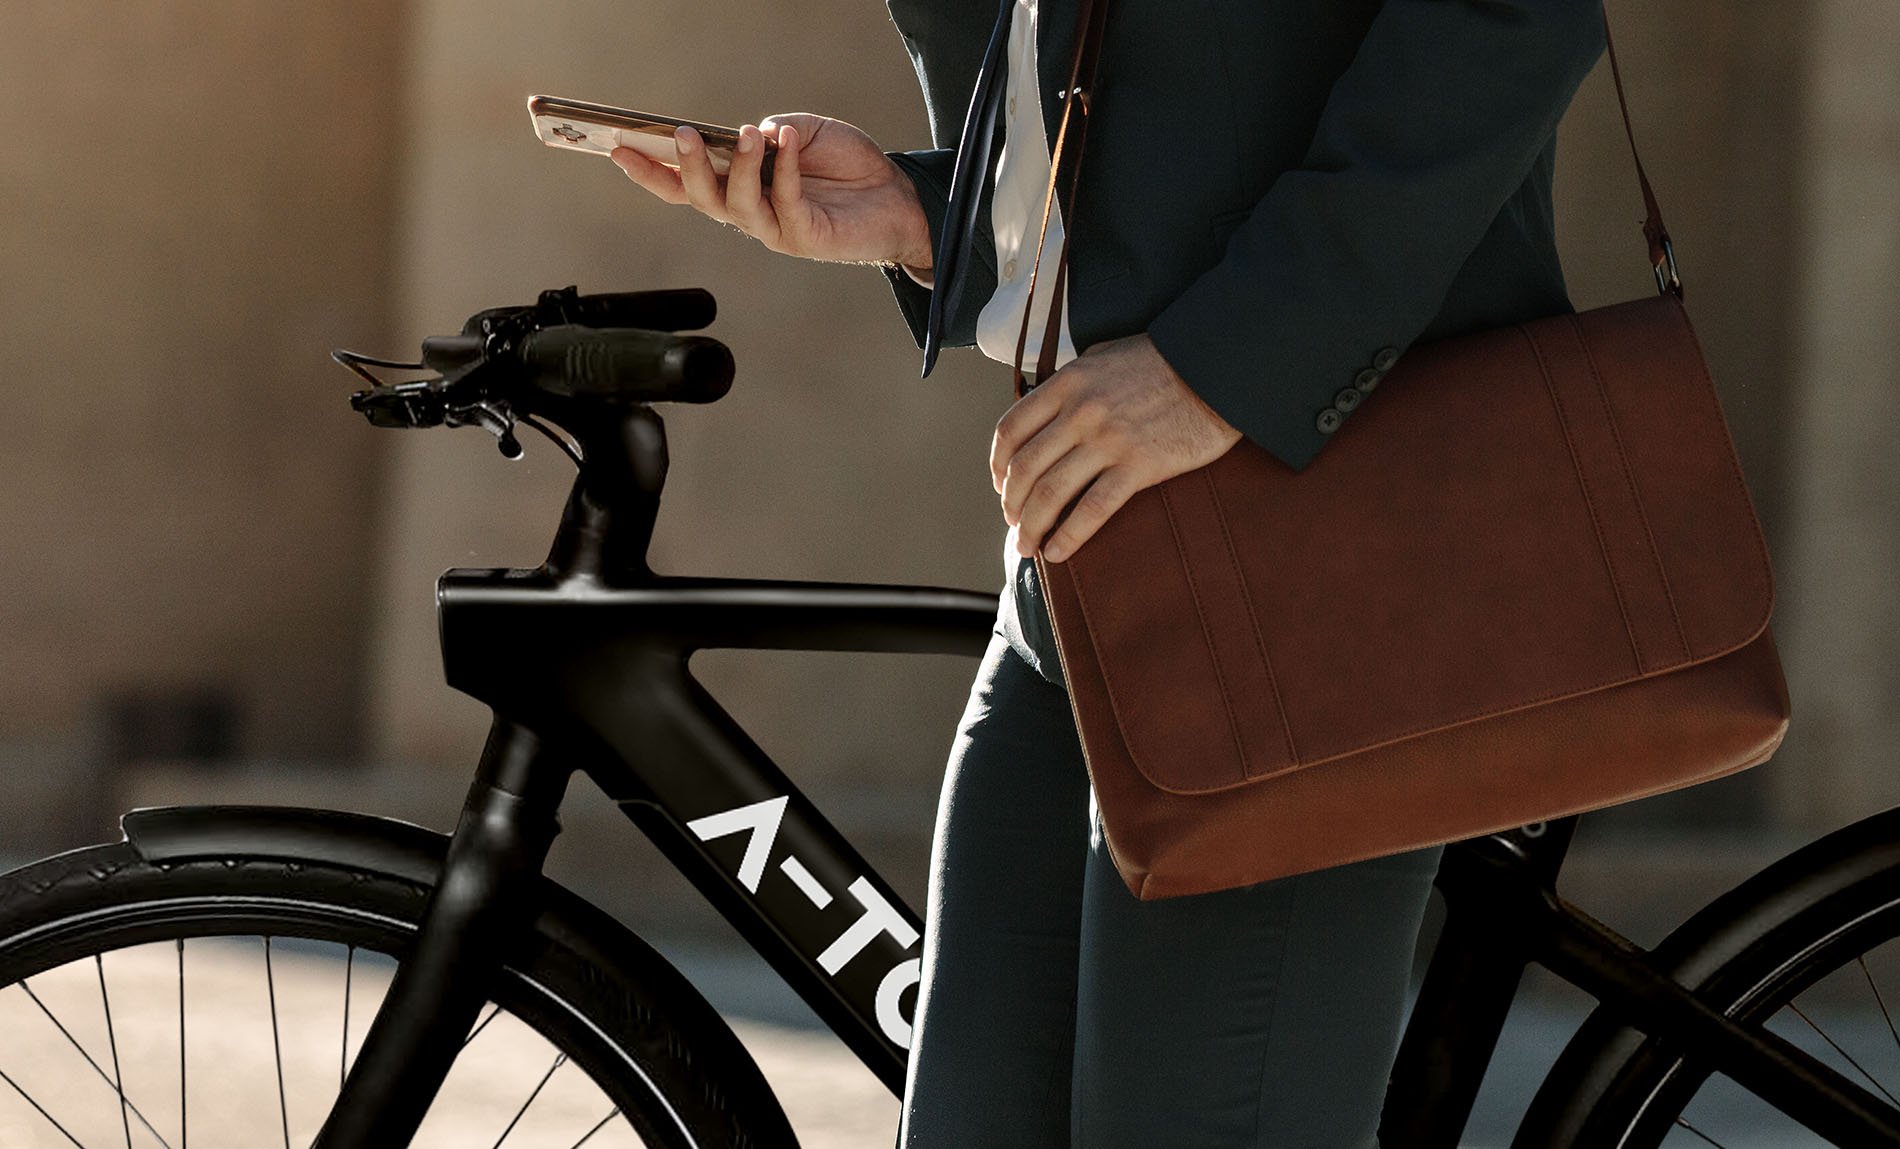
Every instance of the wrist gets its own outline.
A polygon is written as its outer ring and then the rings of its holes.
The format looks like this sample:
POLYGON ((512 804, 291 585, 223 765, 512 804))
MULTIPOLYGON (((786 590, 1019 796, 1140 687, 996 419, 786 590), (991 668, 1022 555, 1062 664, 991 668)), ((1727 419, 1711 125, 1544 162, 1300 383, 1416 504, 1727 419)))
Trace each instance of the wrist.
POLYGON ((900 268, 914 280, 927 288, 934 282, 934 254, 927 215, 915 185, 909 175, 892 163, 894 182, 902 205, 900 213, 903 220, 902 234, 896 253, 885 262, 900 268))
POLYGON ((894 266, 903 271, 912 281, 925 288, 934 288, 934 269, 929 266, 918 267, 909 263, 900 260, 894 262, 894 266))

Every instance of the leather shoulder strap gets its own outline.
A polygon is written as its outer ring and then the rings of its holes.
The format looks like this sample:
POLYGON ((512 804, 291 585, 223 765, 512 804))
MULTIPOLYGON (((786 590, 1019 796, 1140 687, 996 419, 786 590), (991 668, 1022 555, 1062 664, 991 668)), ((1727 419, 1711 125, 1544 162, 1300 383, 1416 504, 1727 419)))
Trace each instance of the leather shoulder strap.
POLYGON ((1052 205, 1060 177, 1068 175, 1063 207, 1064 242, 1056 264, 1055 284, 1035 376, 1036 385, 1053 374, 1064 301, 1063 294, 1069 241, 1073 231, 1075 195, 1096 70, 1109 0, 1079 0, 1077 32, 1068 83, 1063 93, 1064 106, 1051 159, 1050 179, 1046 192, 1036 253, 1026 291, 1022 323, 1011 366, 1015 395, 1020 399, 1032 385, 1025 382, 1021 365, 1052 205), (1075 124, 1075 146, 1072 154, 1066 149, 1077 107, 1082 112, 1075 124))
POLYGON ((1673 291, 1680 299, 1683 294, 1671 243, 1659 205, 1648 180, 1637 149, 1617 62, 1606 9, 1604 15, 1606 49, 1610 59, 1613 79, 1624 125, 1646 209, 1643 231, 1649 247, 1649 259, 1656 276, 1659 291, 1673 291))

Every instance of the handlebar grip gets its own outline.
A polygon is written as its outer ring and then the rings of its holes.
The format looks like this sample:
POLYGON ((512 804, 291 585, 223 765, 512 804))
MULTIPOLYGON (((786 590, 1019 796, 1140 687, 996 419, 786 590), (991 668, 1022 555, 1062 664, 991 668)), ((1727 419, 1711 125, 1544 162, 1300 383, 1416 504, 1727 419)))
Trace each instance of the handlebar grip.
POLYGON ((734 374, 734 359, 723 343, 709 337, 680 335, 638 328, 600 328, 564 324, 529 335, 521 342, 516 356, 528 372, 530 385, 548 394, 580 399, 608 399, 627 402, 660 401, 711 403, 728 393, 734 374))

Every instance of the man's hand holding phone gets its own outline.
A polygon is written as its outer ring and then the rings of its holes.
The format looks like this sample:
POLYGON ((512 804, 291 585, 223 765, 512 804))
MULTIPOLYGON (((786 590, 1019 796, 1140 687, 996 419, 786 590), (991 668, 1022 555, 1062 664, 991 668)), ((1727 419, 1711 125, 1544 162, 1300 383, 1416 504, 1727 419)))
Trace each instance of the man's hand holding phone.
POLYGON ((759 125, 743 124, 726 175, 715 173, 703 138, 690 125, 677 128, 674 137, 681 164, 677 170, 624 146, 612 150, 611 157, 632 181, 668 203, 690 204, 703 214, 739 228, 774 251, 806 258, 839 262, 893 262, 906 266, 919 281, 929 283, 932 253, 927 223, 913 184, 870 137, 844 121, 806 113, 770 116, 759 125), (770 187, 761 186, 760 169, 768 137, 777 145, 770 187))

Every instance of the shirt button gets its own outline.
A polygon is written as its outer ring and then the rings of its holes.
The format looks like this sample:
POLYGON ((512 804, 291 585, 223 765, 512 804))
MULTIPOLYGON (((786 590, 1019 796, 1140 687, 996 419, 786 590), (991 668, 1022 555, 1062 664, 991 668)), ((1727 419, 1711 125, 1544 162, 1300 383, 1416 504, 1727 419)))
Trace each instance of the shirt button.
POLYGON ((1320 411, 1316 419, 1316 427, 1323 434, 1332 434, 1341 424, 1343 417, 1339 411, 1331 406, 1320 411))
POLYGON ((1382 372, 1389 370, 1399 356, 1396 347, 1387 346, 1377 351, 1373 358, 1372 363, 1375 368, 1382 372))
POLYGON ((1016 277, 1017 269, 1017 265, 1016 260, 1012 258, 1006 261, 1003 267, 1003 277, 1005 281, 1012 281, 1016 277))
POLYGON ((1354 385, 1361 392, 1370 392, 1377 386, 1382 376, 1380 371, 1369 367, 1363 369, 1355 376, 1354 385))
POLYGON ((1334 407, 1341 413, 1348 413, 1355 409, 1363 399, 1363 393, 1352 387, 1346 387, 1337 392, 1333 400, 1334 407))
POLYGON ((1008 100, 1007 105, 1007 113, 1009 117, 1013 119, 1016 114, 1016 109, 1017 101, 1016 97, 1012 95, 1008 100))

